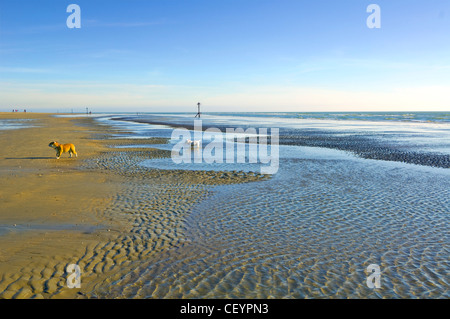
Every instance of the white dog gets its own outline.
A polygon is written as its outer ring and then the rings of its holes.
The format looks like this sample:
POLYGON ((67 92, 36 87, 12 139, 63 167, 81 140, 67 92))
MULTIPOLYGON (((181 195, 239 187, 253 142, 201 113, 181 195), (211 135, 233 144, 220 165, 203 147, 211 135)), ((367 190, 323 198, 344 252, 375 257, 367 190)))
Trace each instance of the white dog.
POLYGON ((200 141, 196 140, 198 141, 193 141, 189 139, 188 140, 187 138, 186 143, 191 145, 193 147, 199 147, 200 145, 200 141))

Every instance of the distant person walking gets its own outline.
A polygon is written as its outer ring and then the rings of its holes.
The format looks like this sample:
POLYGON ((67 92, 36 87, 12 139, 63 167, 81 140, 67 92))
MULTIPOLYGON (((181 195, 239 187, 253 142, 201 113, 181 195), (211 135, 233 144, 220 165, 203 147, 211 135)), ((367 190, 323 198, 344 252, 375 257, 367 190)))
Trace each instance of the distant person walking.
POLYGON ((198 111, 195 117, 196 119, 197 115, 199 119, 201 115, 200 108, 200 102, 197 103, 198 109, 198 111))

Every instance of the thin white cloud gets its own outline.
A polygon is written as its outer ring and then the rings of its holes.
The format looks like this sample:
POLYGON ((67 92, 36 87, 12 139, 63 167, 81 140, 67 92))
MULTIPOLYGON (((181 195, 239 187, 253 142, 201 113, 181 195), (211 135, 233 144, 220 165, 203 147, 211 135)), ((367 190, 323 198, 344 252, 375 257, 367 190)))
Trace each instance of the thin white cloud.
POLYGON ((82 21, 82 27, 113 27, 130 28, 145 27, 165 24, 169 22, 168 21, 164 19, 157 20, 151 21, 123 21, 111 22, 95 20, 89 19, 91 20, 88 20, 82 21))
POLYGON ((116 57, 120 56, 122 57, 126 57, 134 53, 136 53, 135 52, 131 50, 117 49, 108 49, 106 50, 98 51, 94 52, 86 53, 83 55, 88 58, 92 58, 96 59, 103 58, 112 57, 116 57))
POLYGON ((0 67, 0 73, 51 73, 55 71, 51 69, 34 68, 20 67, 0 67))
POLYGON ((65 21, 63 22, 58 24, 46 25, 36 25, 20 27, 13 29, 9 29, 8 27, 4 27, 2 30, 2 34, 7 35, 28 34, 46 33, 50 32, 59 31, 65 30, 67 27, 65 21))
MULTIPOLYGON (((106 28, 110 27, 125 28, 133 28, 146 27, 158 25, 167 24, 168 22, 167 20, 163 19, 152 21, 132 21, 112 22, 108 22, 91 19, 85 19, 81 18, 81 29, 85 28, 102 27, 106 28)), ((6 35, 29 34, 48 33, 50 32, 63 31, 67 29, 66 20, 63 20, 61 23, 48 25, 36 25, 20 27, 14 29, 4 28, 1 30, 2 34, 6 35)))

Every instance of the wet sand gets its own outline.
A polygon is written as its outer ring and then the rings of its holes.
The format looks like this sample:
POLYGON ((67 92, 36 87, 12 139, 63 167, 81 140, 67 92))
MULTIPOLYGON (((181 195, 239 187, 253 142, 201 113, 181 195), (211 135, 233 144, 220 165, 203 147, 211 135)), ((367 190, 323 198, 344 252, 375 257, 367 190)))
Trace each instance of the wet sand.
POLYGON ((3 151, 0 157, 0 298, 449 298, 448 251, 449 174, 448 169, 360 158, 338 150, 281 145, 280 171, 272 177, 251 173, 152 169, 141 165, 146 159, 170 157, 170 151, 151 147, 165 141, 160 138, 123 138, 128 134, 84 116, 76 118, 56 118, 46 114, 2 114, 0 118, 34 118, 33 127, 0 132, 0 145, 3 151), (54 151, 47 146, 52 139, 75 143, 79 158, 68 158, 67 153, 57 162, 54 151), (381 267, 383 288, 372 290, 366 286, 366 266, 374 263, 381 267), (81 270, 81 289, 67 288, 68 264, 77 264, 81 270))
MULTIPOLYGON (((54 117, 48 114, 22 113, 0 113, 0 119, 31 119, 34 127, 0 131, 0 146, 2 150, 0 160, 0 298, 101 298, 102 287, 109 287, 113 281, 128 275, 141 264, 150 260, 159 252, 181 247, 186 244, 185 223, 190 207, 208 194, 210 185, 242 183, 266 179, 267 177, 257 174, 213 172, 165 171, 145 169, 138 164, 142 159, 171 156, 169 152, 149 148, 144 150, 129 148, 119 151, 111 146, 141 144, 144 140, 110 139, 116 130, 98 123, 89 117, 70 118, 54 117), (55 151, 47 146, 53 140, 63 143, 72 143, 76 145, 79 158, 69 158, 67 153, 56 161, 55 151), (81 270, 81 288, 67 288, 68 264, 77 264, 81 270)), ((154 144, 161 143, 161 139, 149 139, 143 143, 154 144)))
MULTIPOLYGON (((447 218, 450 207, 450 185, 449 172, 444 169, 383 161, 366 160, 335 150, 290 147, 294 153, 281 159, 279 172, 270 179, 256 183, 216 186, 189 209, 184 225, 187 240, 180 249, 162 250, 108 287, 103 287, 102 295, 107 297, 148 298, 281 298, 285 299, 326 298, 449 298, 448 268, 449 243, 447 218), (370 289, 367 285, 367 267, 372 264, 380 265, 381 273, 381 289, 370 289)), ((146 196, 143 189, 139 196, 146 196)), ((139 207, 135 201, 131 207, 139 207)))
POLYGON ((381 148, 376 135, 335 137, 324 133, 316 139, 312 138, 315 132, 299 130, 294 137, 300 141, 315 141, 314 147, 284 144, 280 146, 280 167, 278 173, 270 179, 255 183, 217 186, 209 189, 208 194, 190 208, 184 226, 187 240, 180 249, 162 250, 108 287, 104 286, 101 295, 109 297, 152 298, 448 298, 448 214, 450 210, 449 173, 442 161, 446 157, 415 151, 417 147, 401 148, 400 158, 388 156, 400 145, 386 142, 381 148), (377 264, 381 270, 381 289, 370 289, 367 285, 368 265, 377 264), (381 157, 376 160, 358 153, 364 151, 381 157), (416 159, 424 164, 415 166, 416 159))

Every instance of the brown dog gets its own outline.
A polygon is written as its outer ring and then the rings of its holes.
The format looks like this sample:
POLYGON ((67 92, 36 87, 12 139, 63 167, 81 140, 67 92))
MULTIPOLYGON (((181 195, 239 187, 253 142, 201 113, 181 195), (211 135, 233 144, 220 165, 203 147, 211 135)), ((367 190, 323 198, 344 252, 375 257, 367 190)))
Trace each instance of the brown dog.
POLYGON ((77 153, 75 150, 75 146, 72 144, 60 144, 55 141, 54 141, 49 144, 49 147, 51 147, 55 149, 57 153, 56 154, 56 159, 59 159, 62 153, 68 152, 71 158, 73 153, 77 158, 77 153))

